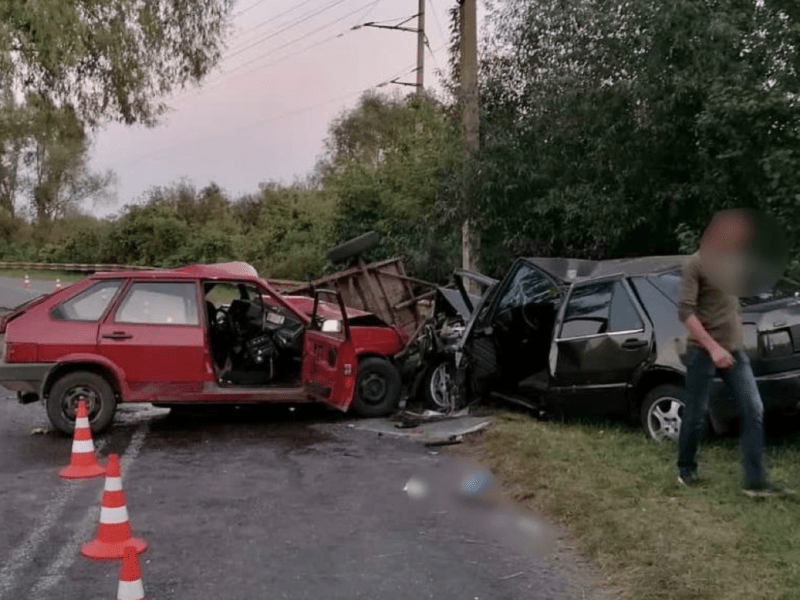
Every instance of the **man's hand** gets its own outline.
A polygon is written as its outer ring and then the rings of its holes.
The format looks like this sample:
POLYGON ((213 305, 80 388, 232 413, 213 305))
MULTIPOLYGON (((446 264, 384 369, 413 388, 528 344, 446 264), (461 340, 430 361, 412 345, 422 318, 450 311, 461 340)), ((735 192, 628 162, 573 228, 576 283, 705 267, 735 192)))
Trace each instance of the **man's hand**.
POLYGON ((732 354, 722 346, 716 345, 710 352, 710 356, 715 366, 719 369, 727 369, 734 365, 735 360, 732 354))

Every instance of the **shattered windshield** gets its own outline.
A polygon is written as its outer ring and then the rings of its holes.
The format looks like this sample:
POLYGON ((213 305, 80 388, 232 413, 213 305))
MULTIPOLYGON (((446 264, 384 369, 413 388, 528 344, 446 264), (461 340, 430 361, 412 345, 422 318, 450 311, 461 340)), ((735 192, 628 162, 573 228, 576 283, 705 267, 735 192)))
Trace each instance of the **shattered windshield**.
POLYGON ((513 308, 523 306, 548 302, 557 302, 561 299, 559 289, 540 271, 527 263, 521 263, 498 304, 497 312, 498 316, 513 308))

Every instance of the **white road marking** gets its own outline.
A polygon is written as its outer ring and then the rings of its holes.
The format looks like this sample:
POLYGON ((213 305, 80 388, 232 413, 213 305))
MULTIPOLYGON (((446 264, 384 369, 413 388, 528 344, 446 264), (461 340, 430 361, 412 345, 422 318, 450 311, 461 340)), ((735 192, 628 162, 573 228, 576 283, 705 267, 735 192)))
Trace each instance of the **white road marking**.
MULTIPOLYGON (((61 549, 56 557, 47 568, 44 574, 37 582, 33 588, 30 597, 36 600, 49 600, 50 596, 48 592, 59 584, 65 573, 79 554, 80 545, 90 539, 98 521, 99 505, 102 492, 98 496, 98 500, 95 506, 91 507, 76 528, 69 540, 61 549)), ((125 475, 129 470, 130 466, 137 457, 143 445, 149 429, 147 422, 141 424, 134 434, 125 452, 120 460, 122 474, 125 475)))
MULTIPOLYGON (((48 537, 50 529, 59 521, 66 506, 75 495, 80 485, 80 482, 65 481, 56 493, 53 500, 45 506, 40 520, 24 540, 12 552, 8 561, 0 570, 0 600, 14 587, 17 572, 28 566, 33 560, 37 550, 48 537)), ((105 441, 99 443, 98 450, 104 446, 105 441)))
MULTIPOLYGON (((39 547, 48 537, 49 530, 58 522, 67 504, 77 493, 80 483, 69 481, 55 494, 55 500, 45 507, 42 518, 35 528, 12 553, 9 561, 0 571, 0 600, 14 588, 17 573, 26 567, 32 562, 39 547)), ((98 520, 101 492, 95 505, 90 508, 79 523, 70 539, 62 548, 33 588, 31 597, 38 598, 58 584, 62 578, 66 570, 74 561, 81 543, 89 539, 98 520)), ((148 432, 148 423, 143 423, 135 432, 121 461, 121 467, 124 473, 139 454, 148 432)), ((98 446, 99 451, 105 444, 104 440, 98 446)))

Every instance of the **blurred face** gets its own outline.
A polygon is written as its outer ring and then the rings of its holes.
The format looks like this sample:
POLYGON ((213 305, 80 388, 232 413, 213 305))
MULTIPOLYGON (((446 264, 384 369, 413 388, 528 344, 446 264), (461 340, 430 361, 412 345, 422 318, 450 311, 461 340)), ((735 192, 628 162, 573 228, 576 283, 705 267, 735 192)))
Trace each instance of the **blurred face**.
POLYGON ((751 229, 749 221, 745 215, 737 212, 732 212, 716 216, 709 225, 703 237, 702 246, 709 251, 726 254, 744 251, 751 236, 751 229))

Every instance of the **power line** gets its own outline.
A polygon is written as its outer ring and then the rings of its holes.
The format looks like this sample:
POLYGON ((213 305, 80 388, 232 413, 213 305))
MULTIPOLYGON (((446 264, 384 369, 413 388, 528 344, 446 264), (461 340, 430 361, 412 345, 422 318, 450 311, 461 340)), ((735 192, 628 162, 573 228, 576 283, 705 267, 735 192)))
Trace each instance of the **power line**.
MULTIPOLYGON (((246 28, 244 28, 241 34, 246 36, 263 27, 264 25, 272 23, 280 18, 297 10, 308 4, 309 4, 318 0, 303 0, 303 1, 280 13, 264 20, 256 24, 246 28)), ((242 13, 233 16, 234 19, 235 17, 242 13)))
POLYGON ((267 0, 257 0, 255 3, 239 11, 233 15, 233 19, 249 11, 255 7, 265 2, 267 0))
POLYGON ((325 12, 346 1, 347 0, 335 0, 334 2, 305 16, 286 26, 268 35, 261 39, 250 44, 228 56, 227 59, 233 58, 254 47, 263 43, 268 40, 305 22, 316 16, 325 12))
POLYGON ((190 144, 195 145, 223 137, 262 125, 271 123, 288 118, 361 94, 373 89, 379 88, 394 82, 400 78, 415 72, 415 69, 406 70, 391 78, 375 85, 315 104, 263 119, 229 130, 220 132, 206 137, 173 144, 124 161, 128 165, 135 164, 168 151, 190 144))
POLYGON ((432 0, 428 0, 431 11, 433 13, 435 22, 440 35, 440 38, 442 42, 448 41, 449 37, 448 35, 445 35, 443 27, 436 11, 432 0))
MULTIPOLYGON (((352 28, 306 46, 272 61, 241 73, 237 73, 237 71, 273 54, 278 51, 291 45, 350 17, 364 8, 371 9, 384 0, 375 0, 363 5, 347 14, 305 35, 300 36, 232 68, 223 71, 218 75, 243 76, 280 63, 304 52, 339 38, 351 32, 352 28)), ((189 92, 179 95, 174 99, 178 100, 193 95, 198 95, 223 85, 230 77, 223 78, 195 92, 189 92)))
MULTIPOLYGON (((374 0, 365 4, 341 17, 322 26, 308 33, 293 39, 258 56, 248 61, 233 68, 228 72, 234 72, 268 56, 275 52, 292 45, 297 42, 307 38, 344 20, 359 12, 365 7, 370 8, 375 6, 383 0, 374 0)), ((328 41, 340 37, 352 30, 349 29, 324 41, 328 41)), ((308 48, 312 48, 322 44, 320 43, 310 45, 308 48)), ((295 54, 291 54, 287 56, 292 56, 295 54)))

